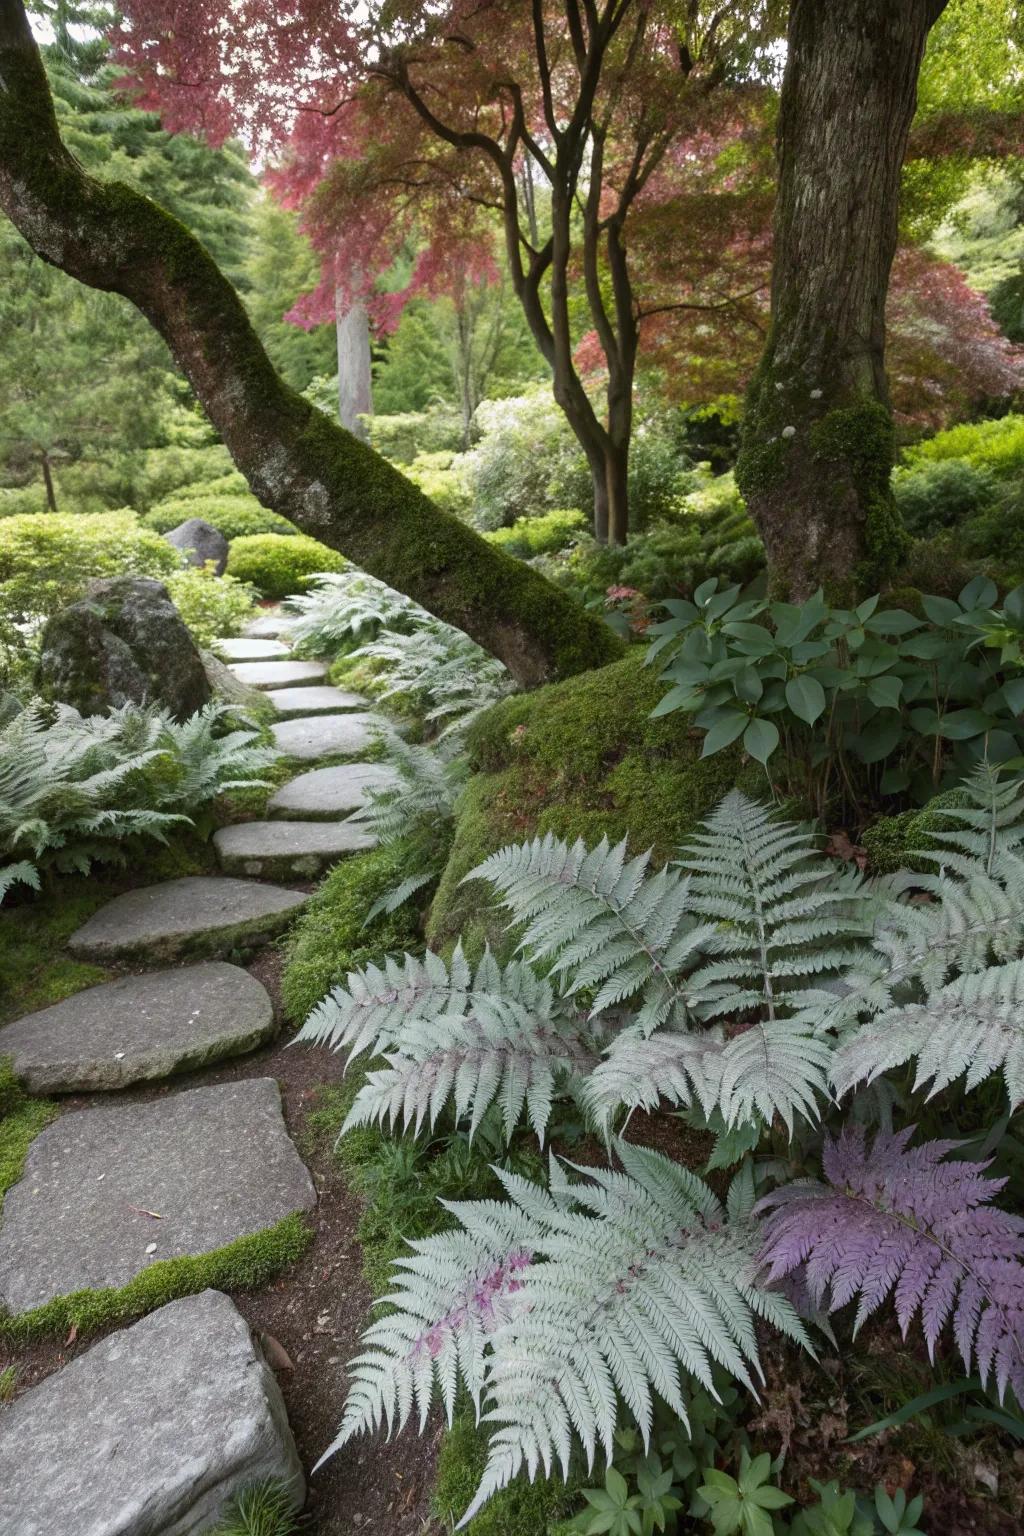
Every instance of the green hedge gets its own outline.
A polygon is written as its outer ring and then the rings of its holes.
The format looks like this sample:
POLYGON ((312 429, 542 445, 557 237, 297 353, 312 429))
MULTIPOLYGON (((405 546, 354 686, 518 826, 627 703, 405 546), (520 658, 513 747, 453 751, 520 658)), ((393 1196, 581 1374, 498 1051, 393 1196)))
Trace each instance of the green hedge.
POLYGON ((250 582, 265 598, 278 599, 305 591, 316 574, 346 570, 347 563, 342 555, 308 536, 299 534, 284 536, 275 532, 235 538, 230 544, 227 573, 239 580, 250 582))
POLYGON ((180 495, 162 501, 142 519, 143 526, 163 534, 192 518, 201 518, 222 533, 229 541, 239 537, 271 533, 289 536, 297 534, 295 526, 286 519, 262 506, 254 496, 236 493, 180 495))

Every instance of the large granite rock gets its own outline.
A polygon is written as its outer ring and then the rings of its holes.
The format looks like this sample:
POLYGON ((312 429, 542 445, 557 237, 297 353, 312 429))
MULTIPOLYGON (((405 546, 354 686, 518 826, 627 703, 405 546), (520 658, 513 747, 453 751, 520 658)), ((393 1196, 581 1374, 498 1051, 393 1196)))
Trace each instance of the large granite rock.
POLYGON ((99 909, 68 941, 68 949, 75 955, 102 961, 143 959, 150 963, 175 959, 185 953, 226 953, 241 945, 252 945, 280 932, 308 899, 305 894, 271 885, 217 877, 191 876, 124 893, 99 909))
POLYGON ((310 770, 295 777, 276 791, 267 803, 267 814, 272 817, 290 817, 308 820, 332 820, 364 806, 373 790, 399 789, 403 780, 394 769, 385 764, 350 763, 310 770))
POLYGON ((210 1291, 169 1303, 131 1327, 115 1332, 0 1411, 0 1531, 6 1536, 188 1536, 213 1529, 231 1496, 246 1486, 272 1477, 288 1485, 297 1510, 304 1499, 304 1481, 279 1386, 233 1302, 220 1292, 210 1291))
POLYGON ((313 1184, 285 1129, 277 1082, 262 1077, 197 1088, 149 1101, 66 1112, 44 1129, 31 1144, 22 1177, 6 1194, 0 1231, 0 1304, 16 1316, 83 1289, 121 1289, 152 1263, 211 1252, 243 1237, 268 1229, 293 1213, 312 1209, 316 1199, 313 1184))
POLYGON ((162 583, 148 578, 124 576, 92 583, 83 598, 50 618, 43 630, 37 682, 43 693, 75 707, 84 715, 94 715, 128 702, 164 704, 178 720, 188 718, 210 699, 211 690, 199 652, 162 583))
POLYGON ((132 1083, 165 1077, 254 1049, 272 1036, 275 1028, 273 1005, 261 982, 237 966, 219 961, 118 979, 78 993, 46 1009, 24 1017, 0 1029, 0 1057, 12 1057, 14 1071, 31 1092, 40 1094, 119 1089, 132 1083))
POLYGON ((201 518, 196 517, 189 519, 164 535, 167 542, 184 553, 187 564, 202 567, 209 563, 213 564, 216 575, 222 575, 226 567, 228 555, 228 541, 218 529, 201 518))
POLYGON ((228 874, 275 878, 312 878, 348 854, 365 851, 376 846, 377 838, 362 826, 348 822, 273 820, 241 823, 221 828, 213 835, 220 867, 228 874))
POLYGON ((304 760, 314 760, 332 755, 355 756, 377 744, 386 727, 382 718, 368 713, 348 713, 284 719, 272 726, 273 743, 282 754, 304 760))

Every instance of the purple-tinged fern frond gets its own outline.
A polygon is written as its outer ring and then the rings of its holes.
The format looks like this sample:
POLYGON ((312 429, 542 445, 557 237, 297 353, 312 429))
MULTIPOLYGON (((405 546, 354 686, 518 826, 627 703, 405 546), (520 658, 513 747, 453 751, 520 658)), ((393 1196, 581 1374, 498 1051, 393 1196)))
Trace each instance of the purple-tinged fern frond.
POLYGON ((1006 1181, 984 1177, 985 1164, 944 1160, 958 1143, 938 1140, 909 1148, 913 1126, 894 1134, 880 1130, 869 1148, 861 1126, 850 1126, 824 1147, 823 1168, 828 1184, 802 1180, 775 1191, 757 1204, 766 1229, 762 1253, 770 1282, 795 1274, 804 1281, 813 1302, 831 1313, 857 1298, 856 1328, 892 1295, 903 1336, 919 1310, 930 1355, 948 1319, 967 1372, 976 1369, 984 1384, 993 1377, 1001 1398, 1008 1386, 1024 1400, 1024 1220, 989 1204, 1006 1181))

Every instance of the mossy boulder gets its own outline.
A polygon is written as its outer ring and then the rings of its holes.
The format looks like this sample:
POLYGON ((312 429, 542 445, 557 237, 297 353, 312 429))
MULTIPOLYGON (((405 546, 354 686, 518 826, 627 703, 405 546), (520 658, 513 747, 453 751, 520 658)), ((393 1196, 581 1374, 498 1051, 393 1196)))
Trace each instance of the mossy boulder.
POLYGON ((935 859, 920 856, 941 850, 943 843, 935 838, 936 833, 950 830, 954 825, 950 818, 939 813, 944 809, 969 804, 969 798, 963 790, 953 789, 936 796, 923 807, 880 818, 863 832, 862 842, 868 857, 868 871, 874 875, 882 875, 904 870, 935 873, 935 859))
POLYGON ((89 717, 128 703, 165 705, 179 721, 197 712, 211 697, 211 689, 199 651, 162 582, 148 578, 125 576, 94 582, 82 598, 50 618, 43 632, 36 683, 47 697, 67 703, 89 717))
POLYGON ((465 875, 487 855, 506 845, 550 832, 570 841, 580 837, 592 845, 605 835, 613 842, 625 836, 633 854, 652 848, 654 864, 664 863, 729 789, 737 785, 752 795, 765 795, 767 788, 763 770, 734 749, 701 761, 702 735, 683 712, 653 719, 650 714, 664 692, 653 669, 643 667, 643 653, 635 651, 616 663, 499 703, 476 722, 469 732, 470 763, 474 771, 459 804, 453 847, 429 915, 427 937, 432 948, 445 949, 460 935, 475 950, 486 940, 499 947, 505 926, 486 889, 476 882, 462 884, 465 875))

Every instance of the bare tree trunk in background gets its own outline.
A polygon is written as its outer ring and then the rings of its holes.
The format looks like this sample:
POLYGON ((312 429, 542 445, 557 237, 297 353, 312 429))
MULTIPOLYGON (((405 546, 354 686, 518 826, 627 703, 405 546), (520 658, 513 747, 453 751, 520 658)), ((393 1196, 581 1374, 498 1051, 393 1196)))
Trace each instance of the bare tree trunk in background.
POLYGON ((341 425, 363 441, 368 441, 368 430, 362 417, 372 414, 372 370, 368 315, 364 303, 355 303, 346 308, 339 289, 336 301, 336 329, 339 417, 341 425))
POLYGON ((40 460, 48 510, 53 513, 57 513, 58 507, 49 455, 44 449, 40 456, 40 460))
POLYGON ((764 355, 749 391, 737 478, 766 546, 771 583, 776 592, 801 600, 822 584, 839 599, 883 585, 899 564, 907 543, 888 487, 895 443, 884 364, 886 295, 897 238, 901 170, 915 108, 917 81, 929 31, 947 0, 792 0, 778 133, 779 185, 775 217, 771 328, 764 355))

